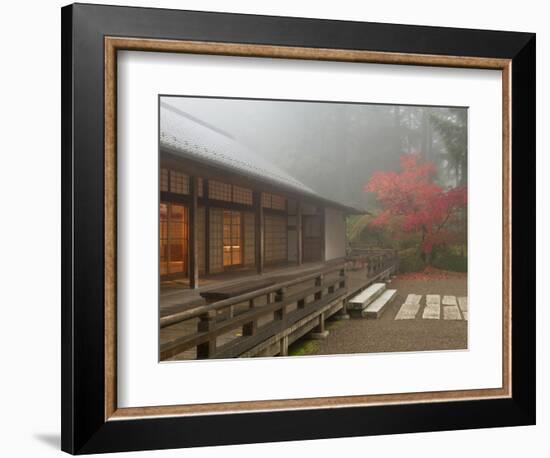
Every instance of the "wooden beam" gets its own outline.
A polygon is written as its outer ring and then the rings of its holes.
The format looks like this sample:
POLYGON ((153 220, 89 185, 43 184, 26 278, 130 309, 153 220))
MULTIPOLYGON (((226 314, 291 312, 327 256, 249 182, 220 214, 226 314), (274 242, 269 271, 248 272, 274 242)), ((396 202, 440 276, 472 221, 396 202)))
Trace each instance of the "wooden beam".
POLYGON ((188 250, 189 266, 188 272, 190 288, 194 289, 198 288, 199 279, 198 272, 198 210, 197 195, 198 191, 197 184, 198 181, 196 176, 189 176, 190 184, 190 193, 189 216, 188 224, 189 224, 188 250))
POLYGON ((253 195, 254 202, 255 224, 255 261, 256 269, 259 274, 263 273, 264 265, 264 219, 262 201, 261 196, 261 192, 255 191, 253 195))
MULTIPOLYGON (((255 190, 277 194, 289 200, 295 200, 300 199, 304 202, 314 206, 327 204, 326 199, 305 195, 282 186, 275 186, 263 180, 250 178, 238 173, 234 173, 219 167, 202 164, 192 159, 180 157, 163 148, 161 151, 161 167, 176 170, 189 175, 199 176, 205 179, 210 179, 249 188, 255 190)), ((341 205, 333 203, 338 209, 341 205)))
POLYGON ((296 230, 297 255, 297 264, 301 266, 303 262, 302 231, 302 220, 301 203, 299 199, 296 203, 296 222, 295 226, 296 230))

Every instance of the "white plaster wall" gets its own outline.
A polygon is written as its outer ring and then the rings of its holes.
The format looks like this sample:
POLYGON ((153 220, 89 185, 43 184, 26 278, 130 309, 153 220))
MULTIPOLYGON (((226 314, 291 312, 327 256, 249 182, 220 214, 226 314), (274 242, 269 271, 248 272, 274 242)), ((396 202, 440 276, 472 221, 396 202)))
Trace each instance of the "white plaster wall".
POLYGON ((345 220, 343 212, 330 208, 326 208, 325 213, 325 260, 329 260, 345 256, 346 248, 346 233, 345 220))

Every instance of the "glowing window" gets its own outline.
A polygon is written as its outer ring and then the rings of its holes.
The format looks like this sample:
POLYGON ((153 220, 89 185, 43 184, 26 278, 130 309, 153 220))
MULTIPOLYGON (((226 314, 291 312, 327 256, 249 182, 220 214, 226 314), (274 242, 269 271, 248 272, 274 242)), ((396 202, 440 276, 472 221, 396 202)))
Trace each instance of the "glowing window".
POLYGON ((189 194, 189 179, 188 175, 170 169, 170 192, 178 194, 189 194))
POLYGON ((208 192, 209 198, 224 201, 231 201, 231 185, 224 183, 218 181, 210 180, 208 184, 209 184, 209 188, 208 192))
POLYGON ((223 265, 225 266, 242 265, 242 247, 241 224, 242 217, 241 212, 224 210, 223 225, 223 265))
POLYGON ((239 203, 247 205, 252 205, 253 199, 252 190, 250 189, 234 185, 233 188, 233 202, 239 203))

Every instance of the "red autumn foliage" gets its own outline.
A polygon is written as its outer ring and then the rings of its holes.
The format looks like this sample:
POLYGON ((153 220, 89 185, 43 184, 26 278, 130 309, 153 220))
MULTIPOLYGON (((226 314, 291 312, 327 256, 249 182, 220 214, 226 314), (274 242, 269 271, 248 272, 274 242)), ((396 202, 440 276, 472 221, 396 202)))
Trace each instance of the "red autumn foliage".
POLYGON ((378 172, 373 175, 365 187, 365 192, 374 192, 383 209, 372 222, 373 226, 397 226, 404 232, 412 233, 419 232, 422 237, 422 252, 430 254, 435 246, 451 242, 459 235, 448 228, 450 220, 457 210, 465 207, 467 203, 467 191, 465 185, 446 190, 434 182, 436 170, 435 165, 430 162, 420 162, 418 154, 406 154, 400 157, 400 172, 378 172))

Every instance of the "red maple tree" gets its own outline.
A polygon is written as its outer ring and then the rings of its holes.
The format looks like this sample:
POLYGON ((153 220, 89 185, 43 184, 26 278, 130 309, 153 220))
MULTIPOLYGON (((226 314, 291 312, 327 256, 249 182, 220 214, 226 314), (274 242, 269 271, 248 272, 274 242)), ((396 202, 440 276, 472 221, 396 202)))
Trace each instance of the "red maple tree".
POLYGON ((381 212, 372 220, 372 225, 394 227, 408 233, 419 233, 421 237, 421 248, 429 264, 432 251, 435 246, 454 241, 458 236, 457 231, 453 231, 449 224, 458 210, 465 207, 467 203, 467 191, 465 185, 445 190, 435 182, 436 169, 434 163, 421 161, 418 154, 406 154, 400 157, 400 172, 376 172, 371 178, 365 187, 365 191, 374 193, 382 208, 381 212))

